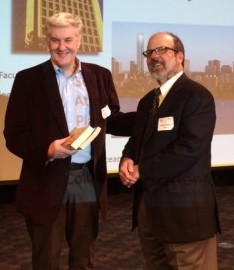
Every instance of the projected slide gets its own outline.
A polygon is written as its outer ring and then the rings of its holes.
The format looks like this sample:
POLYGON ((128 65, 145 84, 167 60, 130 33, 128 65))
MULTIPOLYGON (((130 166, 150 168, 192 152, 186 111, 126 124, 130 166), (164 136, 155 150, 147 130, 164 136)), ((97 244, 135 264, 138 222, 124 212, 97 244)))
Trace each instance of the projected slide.
MULTIPOLYGON (((83 46, 78 56, 81 61, 96 63, 111 69, 120 101, 122 111, 128 111, 135 110, 140 98, 157 85, 151 78, 148 72, 145 61, 141 53, 146 49, 148 38, 154 33, 160 31, 169 31, 174 33, 182 39, 185 47, 185 72, 191 78, 206 86, 215 97, 217 120, 212 145, 212 167, 234 166, 234 122, 232 118, 234 114, 234 56, 233 52, 234 44, 234 19, 233 14, 234 4, 233 0, 149 0, 143 1, 139 0, 111 1, 106 0, 100 1, 96 0, 88 1, 73 1, 64 0, 62 5, 58 0, 45 1, 39 0, 2 0, 2 7, 0 21, 3 27, 0 33, 1 44, 0 59, 0 107, 1 127, 2 129, 5 109, 15 75, 19 70, 30 67, 47 60, 49 56, 44 45, 43 24, 45 17, 51 14, 56 10, 66 10, 76 12, 82 16, 86 27, 83 46)), ((18 179, 21 161, 7 151, 2 133, 0 133, 0 142, 1 159, 0 168, 0 180, 11 180, 18 179)), ((128 138, 107 135, 107 167, 109 173, 116 173, 123 148, 128 138)))

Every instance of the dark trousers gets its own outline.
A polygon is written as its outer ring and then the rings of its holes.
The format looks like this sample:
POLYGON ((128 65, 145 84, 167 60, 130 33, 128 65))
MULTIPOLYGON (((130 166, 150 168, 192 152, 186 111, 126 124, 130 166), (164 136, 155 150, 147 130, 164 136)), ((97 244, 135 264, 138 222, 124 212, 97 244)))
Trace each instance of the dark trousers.
POLYGON ((69 270, 89 270, 93 268, 94 243, 98 234, 98 208, 91 176, 87 167, 82 169, 83 170, 71 171, 68 185, 64 199, 64 203, 57 217, 51 225, 41 225, 33 224, 29 221, 26 221, 26 223, 32 244, 32 254, 33 270, 59 270, 59 260, 65 237, 68 243, 69 251, 68 260, 69 270))
POLYGON ((188 243, 166 243, 161 241, 155 237, 153 231, 155 229, 150 226, 149 218, 146 211, 145 206, 144 200, 141 198, 138 215, 138 229, 140 241, 142 249, 146 264, 144 270, 217 270, 217 247, 216 236, 205 240, 188 243))

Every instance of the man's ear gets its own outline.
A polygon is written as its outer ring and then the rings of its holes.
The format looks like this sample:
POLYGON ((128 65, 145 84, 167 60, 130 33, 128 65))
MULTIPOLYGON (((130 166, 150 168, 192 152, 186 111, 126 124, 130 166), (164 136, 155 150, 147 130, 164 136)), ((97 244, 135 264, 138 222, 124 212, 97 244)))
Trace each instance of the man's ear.
POLYGON ((183 63, 184 59, 184 54, 182 52, 178 52, 177 54, 177 58, 181 64, 183 63))

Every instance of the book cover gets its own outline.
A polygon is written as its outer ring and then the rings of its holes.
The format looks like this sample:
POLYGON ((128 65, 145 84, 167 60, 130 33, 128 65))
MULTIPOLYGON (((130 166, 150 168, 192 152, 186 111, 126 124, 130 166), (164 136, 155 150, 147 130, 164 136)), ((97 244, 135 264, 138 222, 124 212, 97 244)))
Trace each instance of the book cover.
POLYGON ((93 141, 97 136, 101 130, 101 128, 99 127, 94 127, 89 126, 85 127, 77 128, 73 129, 70 133, 70 137, 63 143, 63 147, 64 146, 71 150, 83 149, 93 141))

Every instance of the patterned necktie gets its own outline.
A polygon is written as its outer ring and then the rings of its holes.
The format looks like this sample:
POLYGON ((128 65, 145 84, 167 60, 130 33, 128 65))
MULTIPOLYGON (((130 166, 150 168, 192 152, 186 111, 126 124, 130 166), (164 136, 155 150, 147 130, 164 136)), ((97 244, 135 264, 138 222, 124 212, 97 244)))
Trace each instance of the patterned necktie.
POLYGON ((161 93, 161 91, 159 87, 157 88, 155 88, 155 95, 151 110, 152 114, 155 114, 159 106, 159 97, 161 93))

